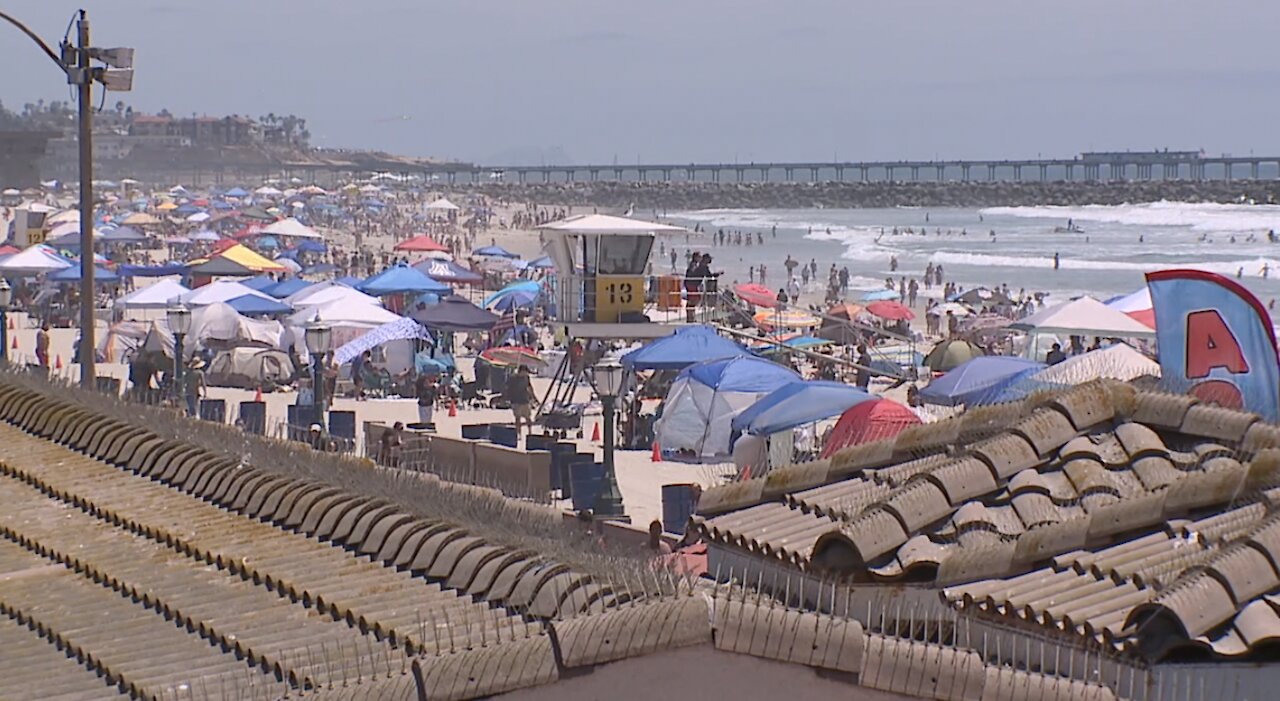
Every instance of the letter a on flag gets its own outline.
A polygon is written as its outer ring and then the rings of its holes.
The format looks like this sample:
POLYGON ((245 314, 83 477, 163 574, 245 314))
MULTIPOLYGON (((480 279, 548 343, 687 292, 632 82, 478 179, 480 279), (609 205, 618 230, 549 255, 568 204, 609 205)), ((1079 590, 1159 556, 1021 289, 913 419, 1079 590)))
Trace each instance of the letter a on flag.
POLYGON ((1193 270, 1166 270, 1146 274, 1156 323, 1160 365, 1165 385, 1189 392, 1202 400, 1257 413, 1269 421, 1280 421, 1280 373, 1275 334, 1269 314, 1257 298, 1237 282, 1213 273, 1193 270))

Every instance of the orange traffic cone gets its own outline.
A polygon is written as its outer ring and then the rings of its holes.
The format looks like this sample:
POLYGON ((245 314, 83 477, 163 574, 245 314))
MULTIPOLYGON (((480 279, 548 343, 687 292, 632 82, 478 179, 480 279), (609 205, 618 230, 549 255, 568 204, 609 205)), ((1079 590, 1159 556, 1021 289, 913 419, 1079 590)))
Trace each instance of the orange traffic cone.
POLYGON ((591 440, 593 442, 599 442, 601 439, 601 434, 600 425, 597 421, 594 426, 592 435, 591 440))
POLYGON ((262 391, 260 387, 257 387, 253 401, 256 403, 260 403, 264 401, 262 391))
POLYGON ((55 358, 55 363, 54 370, 63 370, 63 364, 59 353, 55 358))
POLYGON ((449 404, 448 415, 450 417, 457 417, 457 407, 456 400, 451 399, 449 404))
POLYGON ((651 460, 653 462, 661 462, 662 460, 660 447, 658 442, 654 441, 652 445, 651 460))

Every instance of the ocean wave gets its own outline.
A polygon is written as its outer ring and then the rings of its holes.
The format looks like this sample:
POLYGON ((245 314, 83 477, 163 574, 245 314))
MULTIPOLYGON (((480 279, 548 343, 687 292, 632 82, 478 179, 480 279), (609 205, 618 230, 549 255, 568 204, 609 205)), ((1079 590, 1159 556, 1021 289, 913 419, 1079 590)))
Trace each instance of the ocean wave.
MULTIPOLYGON (((1207 262, 1184 262, 1170 263, 1109 261, 1062 257, 1059 267, 1064 270, 1106 270, 1146 272, 1174 267, 1202 270, 1233 276, 1242 268, 1247 276, 1257 276, 1265 264, 1280 277, 1280 259, 1260 257, 1250 259, 1207 262)), ((1054 265, 1053 256, 1010 256, 942 251, 931 254, 928 259, 935 264, 990 267, 1035 268, 1052 269, 1054 265)))
POLYGON ((1160 201, 1154 203, 1122 205, 1048 206, 1016 207, 993 207, 980 210, 983 215, 1056 220, 1059 224, 1070 218, 1077 223, 1086 222, 1140 226, 1186 227, 1198 231, 1231 232, 1263 231, 1280 228, 1280 205, 1258 205, 1178 202, 1160 201))

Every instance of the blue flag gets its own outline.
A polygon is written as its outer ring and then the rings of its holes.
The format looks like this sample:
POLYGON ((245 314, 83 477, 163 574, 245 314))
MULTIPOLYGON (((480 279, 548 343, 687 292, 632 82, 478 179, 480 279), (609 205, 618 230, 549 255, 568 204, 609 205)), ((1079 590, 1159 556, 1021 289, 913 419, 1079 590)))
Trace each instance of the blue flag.
POLYGON ((1166 270, 1146 274, 1155 316, 1160 362, 1164 384, 1228 408, 1237 408, 1255 412, 1270 421, 1280 420, 1280 363, 1277 358, 1276 339, 1269 314, 1259 300, 1237 282, 1213 273, 1193 270, 1166 270))

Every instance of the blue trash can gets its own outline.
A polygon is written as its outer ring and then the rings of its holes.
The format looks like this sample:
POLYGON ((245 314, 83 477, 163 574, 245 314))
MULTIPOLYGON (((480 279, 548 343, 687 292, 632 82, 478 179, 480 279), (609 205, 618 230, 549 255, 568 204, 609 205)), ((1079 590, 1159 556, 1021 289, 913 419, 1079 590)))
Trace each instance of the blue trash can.
POLYGON ((574 461, 570 466, 569 471, 572 506, 575 511, 582 511, 592 509, 602 485, 604 470, 603 464, 592 461, 574 461))
POLYGON ((568 472, 569 466, 576 453, 576 445, 566 442, 553 442, 547 447, 551 454, 551 489, 556 490, 562 490, 562 498, 568 498, 570 489, 568 472))
POLYGON ((226 417, 226 400, 222 399, 201 399, 198 405, 198 414, 200 419, 216 423, 225 423, 226 417))
POLYGON ((489 424, 489 440, 496 444, 512 448, 517 448, 519 443, 519 435, 514 424, 489 424))
POLYGON ((668 484, 662 486, 663 531, 684 535, 687 524, 695 509, 696 484, 668 484))
POLYGON ((266 427, 266 402, 241 402, 239 406, 239 422, 243 431, 257 435, 264 435, 266 427))

